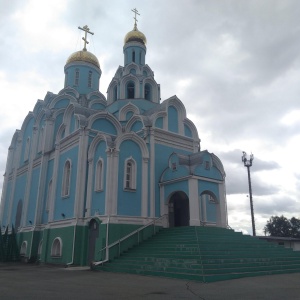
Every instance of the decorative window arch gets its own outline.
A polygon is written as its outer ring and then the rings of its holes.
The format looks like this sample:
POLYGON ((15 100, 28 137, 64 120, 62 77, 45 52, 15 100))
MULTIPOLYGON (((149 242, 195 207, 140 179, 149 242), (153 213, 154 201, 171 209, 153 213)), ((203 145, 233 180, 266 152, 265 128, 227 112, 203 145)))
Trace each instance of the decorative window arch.
POLYGON ((30 137, 27 137, 25 148, 24 155, 24 161, 27 161, 29 158, 30 140, 30 137))
POLYGON ((136 188, 136 180, 137 174, 136 170, 137 168, 135 160, 131 157, 125 160, 124 173, 124 189, 129 190, 135 190, 136 188))
POLYGON ((62 255, 62 241, 60 237, 56 237, 53 242, 52 244, 51 251, 51 256, 56 257, 61 257, 62 255))
POLYGON ((146 83, 144 89, 144 97, 146 100, 150 100, 151 102, 152 98, 152 86, 148 83, 146 83))
POLYGON ((104 163, 102 158, 99 158, 96 165, 95 174, 95 191, 102 191, 103 189, 103 185, 104 163))
POLYGON ((93 76, 92 71, 89 71, 88 76, 88 87, 91 88, 92 86, 92 74, 93 76))
POLYGON ((27 241, 23 241, 21 245, 20 251, 20 255, 22 256, 26 256, 27 250, 27 241))
POLYGON ((74 81, 75 86, 78 86, 79 84, 79 74, 80 76, 79 70, 77 67, 75 70, 75 83, 74 81))
POLYGON ((71 174, 71 162, 72 161, 68 160, 65 162, 63 176, 62 192, 62 196, 65 197, 69 196, 70 192, 70 188, 71 174))
POLYGON ((135 97, 134 98, 135 94, 135 85, 133 81, 129 81, 126 86, 126 98, 130 99, 134 99, 135 97))

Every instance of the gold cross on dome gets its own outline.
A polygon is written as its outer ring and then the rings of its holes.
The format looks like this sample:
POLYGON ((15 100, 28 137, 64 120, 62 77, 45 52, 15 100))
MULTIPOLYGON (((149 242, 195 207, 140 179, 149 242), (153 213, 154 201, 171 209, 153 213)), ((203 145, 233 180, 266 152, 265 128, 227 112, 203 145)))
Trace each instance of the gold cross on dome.
POLYGON ((83 50, 85 51, 87 50, 86 48, 86 44, 90 44, 89 43, 87 40, 87 33, 92 34, 90 35, 94 35, 94 33, 89 31, 90 30, 86 24, 82 29, 79 25, 78 29, 83 30, 85 33, 85 37, 82 38, 84 42, 84 46, 83 50))
POLYGON ((136 17, 136 15, 140 15, 135 7, 133 10, 132 8, 132 12, 134 12, 135 16, 134 15, 135 25, 134 23, 135 29, 137 25, 137 21, 138 21, 136 17))

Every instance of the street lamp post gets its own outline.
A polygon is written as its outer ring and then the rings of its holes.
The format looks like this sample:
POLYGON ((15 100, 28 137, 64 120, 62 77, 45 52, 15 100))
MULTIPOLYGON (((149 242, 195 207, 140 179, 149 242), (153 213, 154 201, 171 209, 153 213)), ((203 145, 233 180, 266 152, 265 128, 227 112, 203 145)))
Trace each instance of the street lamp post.
POLYGON ((243 151, 242 162, 243 162, 245 167, 247 167, 248 177, 249 190, 250 200, 251 216, 252 220, 252 224, 253 236, 256 236, 255 224, 253 207, 252 192, 251 182, 250 171, 250 167, 252 166, 252 162, 254 158, 253 154, 251 152, 250 158, 248 161, 246 152, 243 151))

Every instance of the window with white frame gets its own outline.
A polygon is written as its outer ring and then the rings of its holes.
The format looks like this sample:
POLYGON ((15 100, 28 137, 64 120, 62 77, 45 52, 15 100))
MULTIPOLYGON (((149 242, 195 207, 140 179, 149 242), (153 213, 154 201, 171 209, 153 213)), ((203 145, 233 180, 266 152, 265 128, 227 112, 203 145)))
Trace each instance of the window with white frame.
POLYGON ((88 78, 88 87, 91 88, 92 86, 92 71, 89 71, 88 78))
POLYGON ((79 68, 75 69, 75 83, 74 81, 76 87, 77 86, 79 85, 79 69, 77 69, 79 68))
POLYGON ((95 172, 95 189, 96 191, 100 191, 103 190, 103 179, 104 165, 103 160, 104 159, 100 158, 99 159, 97 162, 95 172))
POLYGON ((71 171, 71 164, 70 160, 67 160, 64 167, 63 177, 62 192, 62 196, 64 197, 69 196, 70 191, 70 187, 71 171))
POLYGON ((27 241, 23 241, 22 246, 21 244, 20 255, 22 256, 26 256, 27 248, 27 241))
POLYGON ((42 239, 39 243, 38 250, 38 255, 39 257, 42 253, 43 240, 42 239))
POLYGON ((55 238, 52 244, 51 251, 51 256, 56 257, 61 257, 62 255, 62 241, 60 237, 56 237, 58 238, 55 238))
POLYGON ((136 188, 136 163, 132 158, 128 158, 125 162, 124 175, 124 188, 128 190, 135 190, 136 188))

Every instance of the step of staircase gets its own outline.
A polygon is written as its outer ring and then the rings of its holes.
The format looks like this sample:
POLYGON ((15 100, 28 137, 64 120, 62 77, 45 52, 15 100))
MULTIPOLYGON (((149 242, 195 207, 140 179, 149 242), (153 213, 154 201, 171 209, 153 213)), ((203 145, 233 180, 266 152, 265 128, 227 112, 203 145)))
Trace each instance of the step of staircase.
POLYGON ((245 277, 300 272, 300 253, 258 239, 253 237, 236 233, 232 230, 215 227, 178 227, 174 228, 163 229, 153 237, 145 241, 138 246, 134 247, 122 254, 119 258, 97 267, 97 269, 110 272, 118 272, 145 275, 160 276, 206 282, 210 282, 245 277))

